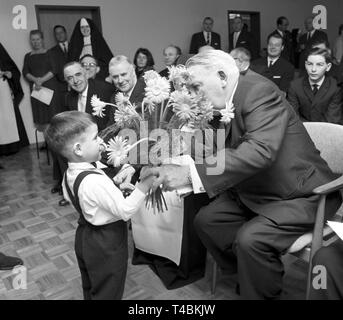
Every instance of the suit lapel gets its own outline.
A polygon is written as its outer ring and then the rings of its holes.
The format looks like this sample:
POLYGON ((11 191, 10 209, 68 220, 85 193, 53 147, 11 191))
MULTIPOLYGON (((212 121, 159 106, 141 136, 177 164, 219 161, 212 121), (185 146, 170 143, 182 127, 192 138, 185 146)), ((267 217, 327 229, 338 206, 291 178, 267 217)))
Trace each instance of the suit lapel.
POLYGON ((89 80, 88 81, 88 86, 87 99, 85 111, 87 113, 92 114, 92 112, 91 99, 94 94, 95 90, 94 89, 94 85, 93 81, 89 80))
POLYGON ((330 85, 328 77, 325 77, 325 79, 323 83, 319 89, 317 93, 314 97, 313 102, 313 107, 316 107, 318 104, 322 99, 328 90, 330 85))

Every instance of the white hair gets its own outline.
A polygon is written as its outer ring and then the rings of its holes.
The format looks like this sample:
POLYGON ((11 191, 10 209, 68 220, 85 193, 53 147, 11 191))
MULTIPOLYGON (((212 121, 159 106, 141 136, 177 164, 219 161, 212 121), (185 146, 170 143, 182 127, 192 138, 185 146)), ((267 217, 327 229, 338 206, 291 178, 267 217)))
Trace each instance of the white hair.
POLYGON ((234 73, 238 74, 239 72, 234 59, 227 53, 221 50, 205 50, 195 55, 189 59, 186 63, 186 67, 190 67, 194 66, 199 65, 207 69, 214 70, 225 70, 230 74, 234 73))
POLYGON ((114 57, 110 60, 109 64, 109 68, 112 68, 110 67, 114 66, 121 64, 119 63, 126 62, 133 66, 133 64, 128 57, 127 57, 123 55, 118 55, 114 57))

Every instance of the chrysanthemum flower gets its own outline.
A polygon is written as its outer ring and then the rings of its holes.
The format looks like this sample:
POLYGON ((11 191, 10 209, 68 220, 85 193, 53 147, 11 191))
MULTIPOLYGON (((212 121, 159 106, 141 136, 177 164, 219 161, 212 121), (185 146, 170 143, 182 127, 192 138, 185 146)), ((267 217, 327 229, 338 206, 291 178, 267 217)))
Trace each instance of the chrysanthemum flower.
POLYGON ((146 83, 147 82, 150 80, 152 80, 157 79, 162 77, 157 73, 157 72, 153 70, 149 70, 144 73, 143 77, 146 83))
POLYGON ((231 105, 227 104, 225 109, 221 110, 220 112, 222 116, 221 120, 220 121, 225 123, 226 124, 230 123, 232 119, 233 119, 235 115, 234 114, 234 107, 232 103, 230 104, 231 105))
POLYGON ((176 115, 180 120, 182 122, 186 122, 194 118, 196 115, 198 111, 197 104, 195 100, 187 93, 183 91, 174 91, 171 95, 170 99, 172 100, 171 105, 173 106, 173 110, 176 115))
POLYGON ((95 116, 102 117, 104 117, 104 113, 103 111, 107 104, 99 99, 97 96, 98 95, 93 95, 91 99, 91 103, 93 110, 92 114, 95 116))
POLYGON ((108 163, 114 165, 112 166, 116 167, 120 166, 127 157, 130 146, 129 144, 128 146, 127 140, 122 140, 124 139, 120 136, 116 136, 114 139, 110 139, 108 143, 107 149, 108 155, 108 163))
POLYGON ((121 105, 127 105, 129 102, 129 98, 126 96, 121 92, 120 92, 116 94, 115 98, 116 104, 120 106, 121 105))
POLYGON ((148 101, 150 101, 155 104, 161 103, 165 100, 168 99, 170 92, 170 84, 169 82, 166 78, 160 77, 159 78, 151 79, 146 83, 146 87, 145 89, 146 93, 145 95, 148 101))

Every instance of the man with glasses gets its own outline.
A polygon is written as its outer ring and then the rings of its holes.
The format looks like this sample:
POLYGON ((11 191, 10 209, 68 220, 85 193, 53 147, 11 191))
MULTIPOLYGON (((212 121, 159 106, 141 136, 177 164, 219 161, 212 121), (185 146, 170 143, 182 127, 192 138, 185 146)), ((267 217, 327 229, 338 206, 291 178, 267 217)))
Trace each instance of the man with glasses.
POLYGON ((98 79, 98 77, 97 76, 100 70, 100 68, 97 61, 92 55, 86 54, 80 60, 80 62, 82 66, 86 72, 86 75, 88 79, 98 79))

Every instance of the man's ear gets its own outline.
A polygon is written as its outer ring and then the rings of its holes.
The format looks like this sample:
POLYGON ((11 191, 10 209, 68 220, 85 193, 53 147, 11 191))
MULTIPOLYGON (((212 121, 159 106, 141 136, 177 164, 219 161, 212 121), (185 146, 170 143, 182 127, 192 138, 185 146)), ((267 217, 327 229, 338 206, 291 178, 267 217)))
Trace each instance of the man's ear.
POLYGON ((222 83, 222 87, 225 87, 227 84, 227 76, 225 72, 221 70, 219 70, 218 73, 218 75, 222 83))
POLYGON ((332 63, 327 63, 326 73, 327 72, 329 72, 332 66, 332 63))
POLYGON ((73 153, 78 156, 82 156, 82 152, 83 154, 81 144, 78 142, 76 142, 73 146, 73 153))
POLYGON ((100 70, 100 67, 98 65, 96 68, 96 74, 98 74, 100 70))

